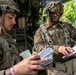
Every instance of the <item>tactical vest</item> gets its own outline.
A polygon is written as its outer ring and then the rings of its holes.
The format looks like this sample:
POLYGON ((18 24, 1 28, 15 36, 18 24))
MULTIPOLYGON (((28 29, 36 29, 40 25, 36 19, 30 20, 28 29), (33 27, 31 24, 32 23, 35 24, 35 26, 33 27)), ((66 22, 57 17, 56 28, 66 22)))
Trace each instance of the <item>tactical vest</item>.
POLYGON ((10 38, 7 39, 1 36, 0 37, 0 51, 4 52, 2 53, 3 57, 2 55, 2 60, 0 62, 0 69, 2 70, 10 67, 16 64, 20 61, 20 59, 18 55, 18 51, 15 44, 13 44, 15 43, 11 41, 10 38))

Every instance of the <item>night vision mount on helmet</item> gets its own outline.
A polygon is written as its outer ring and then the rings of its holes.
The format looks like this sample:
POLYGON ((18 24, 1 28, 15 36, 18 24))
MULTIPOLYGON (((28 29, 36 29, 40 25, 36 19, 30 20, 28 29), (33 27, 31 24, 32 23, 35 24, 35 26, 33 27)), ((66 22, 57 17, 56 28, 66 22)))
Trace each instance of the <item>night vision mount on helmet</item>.
POLYGON ((17 3, 16 3, 12 0, 0 0, 0 8, 2 11, 11 12, 20 12, 19 8, 18 7, 17 3))

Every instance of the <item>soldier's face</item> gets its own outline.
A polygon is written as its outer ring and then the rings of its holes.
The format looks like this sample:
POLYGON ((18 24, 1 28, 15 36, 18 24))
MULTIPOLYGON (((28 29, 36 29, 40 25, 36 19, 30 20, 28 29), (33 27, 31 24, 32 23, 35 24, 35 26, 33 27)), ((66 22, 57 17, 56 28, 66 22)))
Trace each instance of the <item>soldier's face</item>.
POLYGON ((52 12, 50 13, 49 14, 50 18, 52 22, 57 23, 59 21, 60 15, 61 14, 52 12))
POLYGON ((13 13, 7 13, 5 14, 4 23, 4 28, 8 31, 9 31, 13 28, 16 23, 16 20, 15 22, 16 15, 13 13))

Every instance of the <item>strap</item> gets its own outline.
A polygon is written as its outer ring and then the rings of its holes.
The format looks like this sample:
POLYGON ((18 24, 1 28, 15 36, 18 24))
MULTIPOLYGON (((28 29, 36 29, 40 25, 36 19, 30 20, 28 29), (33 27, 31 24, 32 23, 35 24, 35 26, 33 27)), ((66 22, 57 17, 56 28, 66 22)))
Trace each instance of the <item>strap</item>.
POLYGON ((50 45, 50 42, 53 43, 51 39, 47 30, 47 27, 43 24, 41 24, 40 27, 43 32, 44 36, 44 40, 45 38, 50 45))

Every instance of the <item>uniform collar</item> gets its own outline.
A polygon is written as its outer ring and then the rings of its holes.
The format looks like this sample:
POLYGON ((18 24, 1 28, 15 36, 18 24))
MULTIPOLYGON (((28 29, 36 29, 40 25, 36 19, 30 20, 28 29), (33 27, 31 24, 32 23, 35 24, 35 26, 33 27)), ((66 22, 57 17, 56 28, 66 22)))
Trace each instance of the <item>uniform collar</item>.
POLYGON ((61 26, 62 22, 60 21, 56 24, 47 24, 45 23, 46 28, 48 29, 50 27, 54 28, 58 26, 58 25, 61 26))

